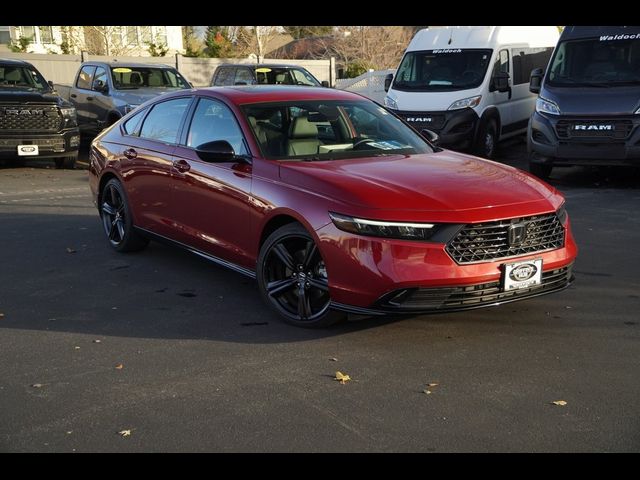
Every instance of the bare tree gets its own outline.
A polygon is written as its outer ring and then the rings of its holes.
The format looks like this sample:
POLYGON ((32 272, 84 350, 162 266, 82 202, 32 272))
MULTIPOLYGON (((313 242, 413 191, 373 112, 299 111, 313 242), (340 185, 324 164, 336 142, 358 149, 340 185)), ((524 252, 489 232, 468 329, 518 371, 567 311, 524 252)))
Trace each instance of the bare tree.
POLYGON ((260 61, 263 59, 266 52, 266 48, 268 44, 278 33, 278 27, 274 26, 253 26, 251 27, 236 27, 233 33, 236 38, 236 43, 239 55, 246 55, 253 54, 257 56, 260 61))
POLYGON ((126 41, 123 41, 123 35, 122 26, 84 26, 84 39, 85 47, 89 54, 113 56, 120 55, 125 55, 132 52, 132 47, 128 46, 126 41))

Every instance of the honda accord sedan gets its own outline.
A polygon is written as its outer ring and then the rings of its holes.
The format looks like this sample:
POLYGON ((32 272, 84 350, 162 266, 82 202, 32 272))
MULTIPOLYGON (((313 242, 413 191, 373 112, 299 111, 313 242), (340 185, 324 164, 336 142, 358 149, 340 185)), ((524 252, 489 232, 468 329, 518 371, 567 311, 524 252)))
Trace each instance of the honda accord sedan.
POLYGON ((257 280, 264 301, 291 324, 307 327, 328 326, 349 312, 364 315, 441 312, 491 306, 563 290, 572 280, 572 267, 577 251, 561 192, 519 169, 433 146, 430 131, 417 132, 385 108, 356 94, 332 89, 314 88, 237 86, 184 90, 150 100, 100 134, 92 143, 90 155, 90 186, 110 246, 120 252, 140 250, 151 240, 167 242, 257 280))

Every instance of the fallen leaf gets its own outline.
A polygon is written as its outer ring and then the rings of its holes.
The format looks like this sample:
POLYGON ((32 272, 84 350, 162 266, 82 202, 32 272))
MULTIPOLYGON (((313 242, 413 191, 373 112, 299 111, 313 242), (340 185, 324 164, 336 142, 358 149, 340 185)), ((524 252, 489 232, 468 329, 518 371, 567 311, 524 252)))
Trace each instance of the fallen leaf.
POLYGON ((432 393, 430 390, 425 389, 424 391, 423 389, 423 393, 429 395, 432 393))
POLYGON ((101 340, 97 339, 93 340, 93 343, 101 343, 101 340))
POLYGON ((337 358, 333 357, 332 357, 328 360, 336 362, 339 360, 337 358))
POLYGON ((430 383, 426 385, 429 387, 434 387, 440 385, 437 383, 430 383))
POLYGON ((74 346, 75 351, 76 350, 78 350, 82 347, 78 346, 74 346))
POLYGON ((43 386, 43 384, 35 383, 37 384, 34 384, 30 385, 34 388, 42 388, 43 386))
POLYGON ((118 432, 118 434, 122 436, 122 437, 126 437, 131 435, 131 431, 133 431, 129 429, 127 430, 123 430, 118 432))
POLYGON ((5 314, 4 316, 4 313, 0 313, 0 318, 4 318, 5 314))
POLYGON ((66 434, 68 434, 68 435, 73 433, 71 432, 73 431, 67 431, 66 434))
POLYGON ((567 402, 563 400, 560 400, 551 402, 553 404, 559 406, 563 406, 567 405, 567 402))
POLYGON ((340 371, 337 371, 335 375, 335 380, 340 381, 341 384, 345 384, 346 382, 351 380, 351 378, 349 375, 341 373, 340 371))
POLYGON ((66 249, 67 253, 74 254, 72 253, 76 253, 76 250, 70 247, 67 247, 66 249))
POLYGON ((565 306, 566 309, 571 309, 574 307, 570 306, 565 306))
POLYGON ((115 370, 116 369, 120 370, 124 368, 123 364, 119 364, 115 366, 115 370))

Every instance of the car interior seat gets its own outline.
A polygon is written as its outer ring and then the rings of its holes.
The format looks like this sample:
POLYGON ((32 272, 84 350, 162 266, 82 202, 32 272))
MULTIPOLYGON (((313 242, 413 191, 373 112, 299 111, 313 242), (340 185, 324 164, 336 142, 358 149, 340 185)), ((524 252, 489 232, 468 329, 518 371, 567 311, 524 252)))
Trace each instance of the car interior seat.
POLYGON ((300 155, 306 155, 318 153, 321 143, 318 137, 318 127, 313 123, 309 122, 307 116, 302 116, 294 119, 290 127, 289 138, 287 145, 287 155, 291 156, 300 155))
POLYGON ((130 84, 133 85, 137 86, 141 86, 143 82, 140 73, 136 72, 132 72, 130 76, 130 84))
POLYGON ((279 73, 275 75, 275 84, 286 84, 286 72, 282 72, 284 73, 279 73))
POLYGON ((12 85, 16 85, 21 82, 22 79, 21 74, 19 69, 15 68, 10 70, 5 69, 4 83, 12 85))

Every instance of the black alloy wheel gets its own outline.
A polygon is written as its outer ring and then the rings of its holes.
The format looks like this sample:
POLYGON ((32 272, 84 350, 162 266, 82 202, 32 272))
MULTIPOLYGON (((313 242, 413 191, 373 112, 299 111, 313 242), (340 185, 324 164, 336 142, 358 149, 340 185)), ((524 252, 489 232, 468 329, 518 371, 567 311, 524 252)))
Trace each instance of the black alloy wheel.
POLYGON ((285 318, 287 322, 297 326, 312 328, 329 326, 345 316, 330 309, 330 299, 327 270, 324 261, 316 244, 311 236, 300 224, 293 223, 281 227, 269 236, 262 246, 258 261, 258 279, 260 290, 267 303, 285 318))
POLYGON ((115 178, 108 181, 102 190, 100 212, 105 233, 112 247, 119 252, 123 252, 139 250, 143 248, 148 244, 148 240, 140 236, 133 228, 132 220, 130 211, 123 188, 120 182, 115 178))

